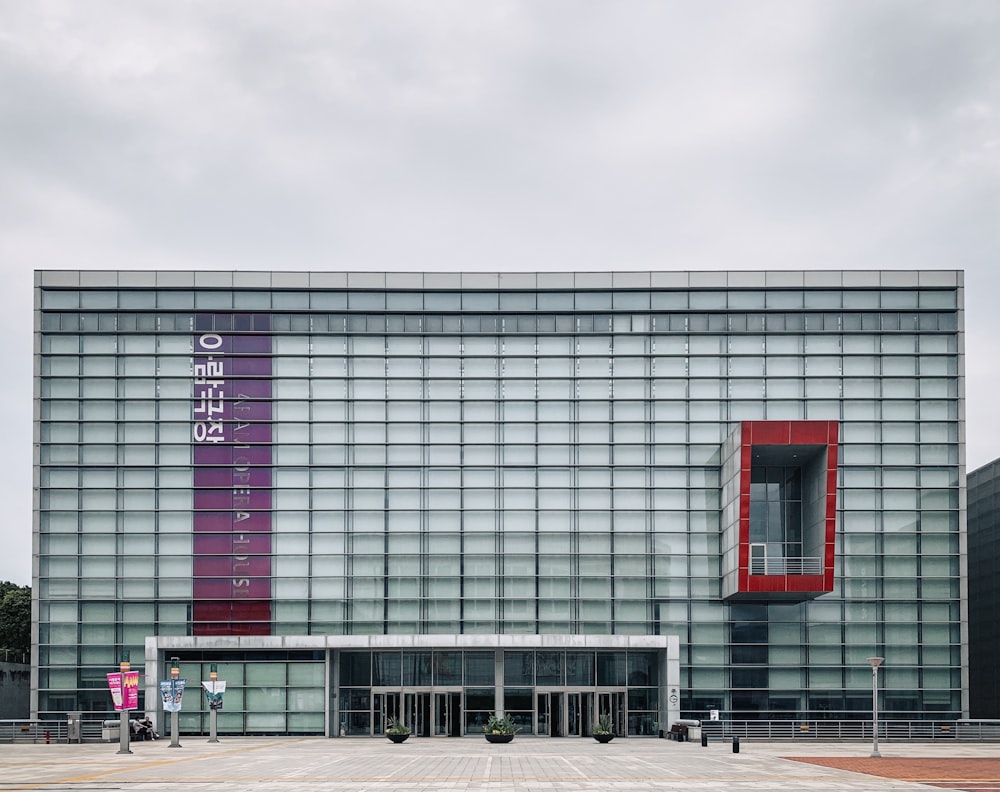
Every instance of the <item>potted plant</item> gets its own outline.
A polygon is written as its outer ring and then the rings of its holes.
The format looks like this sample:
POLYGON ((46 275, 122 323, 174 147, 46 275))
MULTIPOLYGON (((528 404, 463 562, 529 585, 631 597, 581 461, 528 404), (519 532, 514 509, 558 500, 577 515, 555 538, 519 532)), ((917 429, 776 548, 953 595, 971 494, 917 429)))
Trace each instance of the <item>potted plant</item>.
POLYGON ((510 743, 518 729, 509 716, 499 717, 495 714, 492 714, 484 728, 485 737, 488 742, 495 743, 510 743))
POLYGON ((393 743, 402 743, 407 739, 411 732, 410 728, 397 718, 393 717, 389 721, 385 734, 393 743))
POLYGON ((614 737, 610 715, 605 713, 600 716, 598 721, 594 726, 593 731, 593 735, 596 740, 601 743, 609 743, 614 737))

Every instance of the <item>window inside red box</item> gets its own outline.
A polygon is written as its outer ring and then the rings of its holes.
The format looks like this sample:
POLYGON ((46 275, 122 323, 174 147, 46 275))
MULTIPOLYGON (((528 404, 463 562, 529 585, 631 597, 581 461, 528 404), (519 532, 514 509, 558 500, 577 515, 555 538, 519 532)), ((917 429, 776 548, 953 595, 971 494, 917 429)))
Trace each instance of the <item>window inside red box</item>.
POLYGON ((723 479, 725 483, 723 538, 723 596, 743 598, 758 596, 768 599, 803 599, 833 590, 833 553, 836 510, 837 423, 832 421, 743 421, 724 446, 723 479))

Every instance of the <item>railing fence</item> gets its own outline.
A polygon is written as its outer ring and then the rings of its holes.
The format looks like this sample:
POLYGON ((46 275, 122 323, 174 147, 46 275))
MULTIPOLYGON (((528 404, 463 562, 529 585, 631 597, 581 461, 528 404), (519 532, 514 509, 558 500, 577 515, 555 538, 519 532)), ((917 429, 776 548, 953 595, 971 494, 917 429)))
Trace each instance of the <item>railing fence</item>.
MULTIPOLYGON (((873 738, 871 720, 849 721, 822 720, 744 721, 702 721, 702 731, 712 739, 730 739, 734 736, 744 739, 758 739, 764 741, 867 741, 873 738)), ((1000 742, 1000 720, 912 721, 880 720, 878 726, 878 739, 890 742, 953 740, 964 740, 974 742, 1000 742)))
POLYGON ((823 559, 819 557, 751 557, 750 562, 750 573, 756 575, 818 575, 823 573, 823 559))
MULTIPOLYGON (((872 740, 872 720, 848 721, 823 720, 739 721, 735 720, 715 721, 702 721, 702 731, 710 740, 729 740, 735 737, 750 740, 773 741, 859 742, 872 740)), ((922 742, 946 740, 976 742, 1000 742, 1000 720, 914 721, 880 720, 878 726, 879 740, 887 742, 922 742)), ((112 738, 108 738, 104 715, 84 720, 71 729, 68 719, 36 720, 0 720, 0 743, 67 743, 71 741, 98 742, 118 739, 117 728, 112 738)))

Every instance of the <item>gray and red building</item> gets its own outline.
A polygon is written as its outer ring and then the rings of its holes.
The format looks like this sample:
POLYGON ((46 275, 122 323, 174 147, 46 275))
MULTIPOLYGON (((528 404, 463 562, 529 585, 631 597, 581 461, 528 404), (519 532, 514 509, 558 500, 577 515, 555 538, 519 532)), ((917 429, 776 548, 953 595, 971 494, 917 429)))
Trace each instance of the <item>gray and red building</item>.
MULTIPOLYGON (((402 716, 420 736, 474 734, 491 711, 509 712, 527 733, 587 735, 599 713, 611 714, 618 734, 655 734, 678 717, 741 719, 864 719, 872 707, 869 656, 883 656, 880 701, 886 719, 953 719, 968 715, 964 446, 963 277, 956 271, 509 273, 379 273, 39 271, 35 283, 35 608, 32 709, 38 716, 111 708, 104 680, 125 650, 145 673, 145 708, 155 711, 156 683, 174 656, 189 680, 206 679, 213 662, 228 685, 219 731, 242 734, 379 735, 387 717, 402 716)), ((206 729, 208 706, 190 694, 180 718, 183 731, 206 729)))

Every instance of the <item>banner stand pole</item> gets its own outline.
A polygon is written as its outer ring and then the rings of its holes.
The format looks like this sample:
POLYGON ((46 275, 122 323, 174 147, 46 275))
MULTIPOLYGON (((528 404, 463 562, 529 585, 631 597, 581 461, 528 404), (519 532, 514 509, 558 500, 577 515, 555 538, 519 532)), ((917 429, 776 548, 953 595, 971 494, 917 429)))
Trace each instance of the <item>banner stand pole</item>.
POLYGON ((118 754, 133 754, 129 747, 130 741, 130 733, 129 720, 130 710, 122 709, 120 713, 120 737, 118 754))
POLYGON ((207 743, 219 743, 217 731, 217 720, 218 710, 222 705, 222 695, 225 689, 225 682, 221 682, 222 692, 217 691, 219 685, 218 676, 218 666, 215 662, 210 665, 210 681, 202 683, 209 700, 210 716, 210 737, 207 743))
MULTIPOLYGON (((171 741, 169 747, 182 747, 179 741, 178 727, 179 715, 179 711, 175 710, 171 712, 171 741)), ((175 697, 177 682, 179 675, 179 658, 173 657, 171 660, 170 674, 171 678, 171 694, 175 697)))
POLYGON ((122 708, 120 714, 120 732, 119 749, 116 754, 133 754, 129 747, 130 741, 130 734, 129 719, 130 711, 124 698, 125 684, 125 674, 130 671, 130 653, 126 650, 121 652, 119 671, 121 681, 120 688, 122 691, 122 708))

